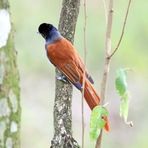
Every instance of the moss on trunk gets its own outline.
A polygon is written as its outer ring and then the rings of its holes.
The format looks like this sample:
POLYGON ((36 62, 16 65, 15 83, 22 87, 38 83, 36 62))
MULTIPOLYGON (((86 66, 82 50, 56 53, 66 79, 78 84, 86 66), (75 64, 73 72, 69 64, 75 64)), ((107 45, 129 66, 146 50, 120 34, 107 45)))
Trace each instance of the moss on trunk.
MULTIPOLYGON (((1 46, 0 51, 0 148, 20 148, 20 115, 21 111, 20 102, 20 94, 19 79, 19 75, 17 67, 16 60, 17 53, 14 47, 14 43, 13 32, 12 26, 11 25, 11 29, 8 34, 8 38, 5 45, 1 46)), ((0 12, 2 9, 9 13, 9 2, 6 0, 0 0, 0 12)))

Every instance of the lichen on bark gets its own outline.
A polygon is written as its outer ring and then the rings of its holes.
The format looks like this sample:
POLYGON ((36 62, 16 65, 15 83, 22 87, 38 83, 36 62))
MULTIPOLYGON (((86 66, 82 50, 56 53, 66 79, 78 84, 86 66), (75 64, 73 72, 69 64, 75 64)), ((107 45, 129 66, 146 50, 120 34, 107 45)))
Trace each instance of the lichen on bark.
MULTIPOLYGON (((51 148, 78 148, 79 146, 77 142, 72 136, 72 113, 71 109, 72 97, 72 86, 69 82, 65 83, 60 81, 56 79, 56 91, 54 109, 54 132, 55 130, 54 136, 51 142, 51 148)), ((62 35, 66 38, 73 43, 74 39, 75 29, 78 16, 79 12, 80 2, 80 0, 63 0, 61 12, 60 17, 59 26, 59 30, 62 35)), ((56 68, 56 76, 61 75, 61 74, 56 68)))
MULTIPOLYGON (((20 94, 19 79, 19 75, 16 62, 17 53, 14 47, 13 27, 11 27, 11 31, 8 35, 8 39, 6 43, 7 44, 0 48, 0 65, 4 65, 1 69, 0 76, 0 107, 1 105, 0 112, 0 130, 3 132, 0 132, 0 148, 20 148, 20 114, 21 110, 20 105, 20 94)), ((4 9, 10 14, 9 8, 9 4, 8 0, 0 0, 0 9, 4 9)))

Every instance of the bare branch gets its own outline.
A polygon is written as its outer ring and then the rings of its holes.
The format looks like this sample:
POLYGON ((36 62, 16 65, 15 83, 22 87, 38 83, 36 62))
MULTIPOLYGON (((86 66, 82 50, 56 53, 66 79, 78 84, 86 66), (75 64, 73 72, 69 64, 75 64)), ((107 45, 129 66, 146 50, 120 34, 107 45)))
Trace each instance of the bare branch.
MULTIPOLYGON (((119 41, 116 47, 111 54, 111 33, 112 27, 113 11, 113 0, 110 0, 109 3, 109 8, 107 22, 106 40, 105 43, 105 60, 103 76, 101 84, 101 104, 103 104, 105 99, 106 91, 107 81, 109 72, 111 57, 115 54, 119 47, 123 37, 126 24, 128 15, 131 2, 131 0, 129 0, 129 1, 125 17, 123 26, 120 38, 119 37, 119 41)), ((103 130, 101 130, 100 134, 97 140, 95 148, 101 148, 101 144, 102 138, 103 130)))
POLYGON ((113 11, 113 0, 110 0, 109 5, 108 15, 107 28, 106 33, 105 48, 105 58, 104 69, 102 81, 101 86, 101 96, 102 104, 103 104, 105 97, 106 88, 108 75, 109 71, 109 67, 110 59, 107 57, 110 55, 111 49, 111 33, 112 27, 113 11))
MULTIPOLYGON (((107 57, 110 55, 111 49, 111 33, 112 27, 113 11, 113 0, 110 0, 109 3, 107 23, 106 35, 105 46, 105 59, 104 68, 103 75, 101 83, 101 104, 103 104, 105 99, 106 91, 107 82, 109 71, 110 65, 110 61, 111 59, 107 57)), ((97 140, 95 148, 101 148, 102 135, 103 131, 102 129, 100 133, 100 134, 97 140)))
POLYGON ((101 144, 103 131, 102 129, 100 132, 100 134, 97 140, 95 148, 101 148, 101 144))
POLYGON ((129 0, 127 9, 124 21, 122 29, 121 35, 119 39, 118 43, 116 47, 110 55, 109 58, 110 58, 115 54, 119 47, 121 43, 124 33, 127 20, 128 16, 131 3, 131 0, 129 0))

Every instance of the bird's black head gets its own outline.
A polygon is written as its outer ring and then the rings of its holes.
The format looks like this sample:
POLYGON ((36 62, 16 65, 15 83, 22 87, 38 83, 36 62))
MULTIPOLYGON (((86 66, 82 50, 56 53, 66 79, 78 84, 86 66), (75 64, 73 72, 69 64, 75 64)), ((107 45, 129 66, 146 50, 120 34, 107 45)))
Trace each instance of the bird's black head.
POLYGON ((43 23, 39 25, 41 26, 38 27, 39 34, 40 33, 43 37, 44 38, 46 39, 48 36, 50 32, 54 27, 52 24, 43 23))

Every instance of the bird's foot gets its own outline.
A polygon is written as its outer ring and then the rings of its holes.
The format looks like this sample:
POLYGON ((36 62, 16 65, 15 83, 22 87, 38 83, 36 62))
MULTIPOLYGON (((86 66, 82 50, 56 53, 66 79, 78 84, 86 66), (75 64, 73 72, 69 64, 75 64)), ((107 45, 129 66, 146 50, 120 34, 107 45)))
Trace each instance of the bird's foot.
POLYGON ((56 79, 61 81, 65 83, 68 83, 68 80, 66 76, 64 75, 59 75, 61 76, 56 76, 56 79))

